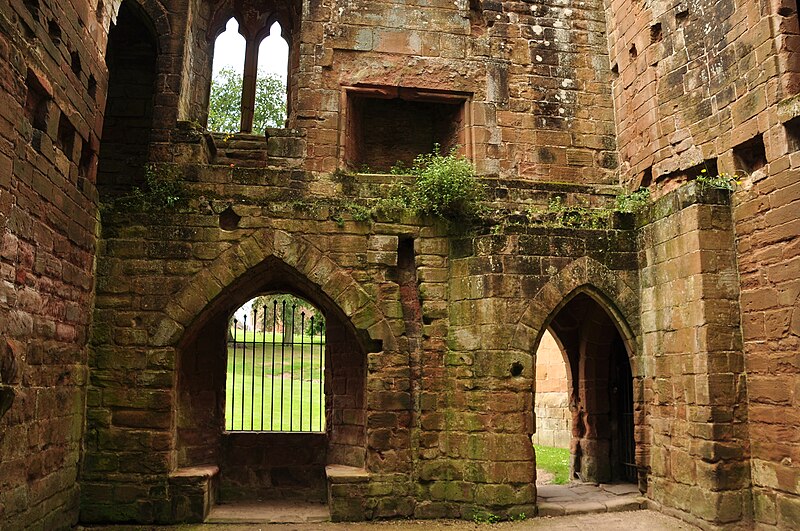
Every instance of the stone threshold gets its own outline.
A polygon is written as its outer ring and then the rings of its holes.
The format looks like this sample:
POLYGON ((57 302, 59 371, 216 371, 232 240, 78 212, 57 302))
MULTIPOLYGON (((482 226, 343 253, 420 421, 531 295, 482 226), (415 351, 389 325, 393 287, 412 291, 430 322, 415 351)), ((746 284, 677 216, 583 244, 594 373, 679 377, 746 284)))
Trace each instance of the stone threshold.
POLYGON ((636 485, 624 483, 612 484, 599 484, 574 482, 566 485, 543 485, 537 487, 537 507, 539 516, 558 516, 639 510, 647 508, 647 500, 640 492, 636 485))
POLYGON ((288 524, 330 522, 330 512, 327 504, 292 500, 263 500, 259 501, 240 501, 215 505, 203 523, 210 524, 288 524))

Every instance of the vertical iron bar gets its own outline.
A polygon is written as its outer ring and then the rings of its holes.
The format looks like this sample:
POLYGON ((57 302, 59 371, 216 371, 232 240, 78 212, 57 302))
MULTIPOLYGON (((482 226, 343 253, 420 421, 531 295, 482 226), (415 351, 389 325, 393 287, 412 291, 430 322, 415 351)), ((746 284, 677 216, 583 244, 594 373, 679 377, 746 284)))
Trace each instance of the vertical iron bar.
POLYGON ((323 424, 323 420, 325 415, 324 400, 325 395, 324 390, 323 370, 324 360, 324 351, 321 340, 322 336, 322 332, 320 332, 320 342, 318 345, 320 360, 319 370, 320 392, 319 415, 319 431, 322 431, 323 424))
POLYGON ((250 427, 251 431, 254 430, 254 425, 255 387, 255 367, 256 345, 256 317, 254 312, 253 317, 253 337, 251 345, 252 350, 252 354, 251 358, 252 362, 251 381, 251 422, 250 427))
POLYGON ((274 388, 275 378, 276 335, 277 325, 277 307, 278 303, 277 299, 273 301, 273 318, 272 351, 272 361, 270 403, 270 430, 274 432, 274 398, 275 392, 274 388))
POLYGON ((286 302, 285 299, 282 303, 282 318, 281 322, 282 330, 281 353, 281 377, 280 382, 281 386, 280 401, 280 418, 279 431, 283 431, 283 417, 284 395, 284 385, 283 376, 285 368, 285 354, 286 328, 285 324, 286 306, 286 302))
POLYGON ((267 308, 265 304, 263 307, 262 320, 262 353, 261 360, 262 364, 261 379, 261 417, 260 430, 264 431, 264 389, 265 367, 266 341, 266 320, 267 308))
POLYGON ((299 431, 303 431, 303 391, 304 369, 304 346, 305 316, 305 312, 301 310, 301 329, 300 333, 301 337, 300 368, 300 406, 299 431))
POLYGON ((309 431, 313 431, 313 410, 314 406, 313 391, 313 378, 314 346, 313 342, 314 328, 314 318, 313 313, 310 319, 310 331, 311 329, 310 338, 310 368, 309 372, 310 376, 310 396, 309 409, 310 407, 309 416, 309 431))
POLYGON ((237 321, 235 318, 233 321, 233 354, 232 381, 230 391, 231 408, 230 427, 231 432, 234 428, 235 394, 236 368, 236 337, 237 321))
POLYGON ((292 304, 291 345, 290 386, 290 401, 289 405, 290 409, 290 431, 293 431, 293 424, 294 410, 295 408, 293 391, 294 385, 294 364, 295 344, 294 340, 295 324, 295 318, 296 304, 292 304))
POLYGON ((247 323, 247 319, 246 314, 243 320, 243 345, 242 350, 243 354, 242 367, 242 388, 241 401, 242 399, 241 408, 241 423, 240 430, 244 431, 245 407, 245 397, 246 385, 245 381, 246 361, 246 345, 247 323))

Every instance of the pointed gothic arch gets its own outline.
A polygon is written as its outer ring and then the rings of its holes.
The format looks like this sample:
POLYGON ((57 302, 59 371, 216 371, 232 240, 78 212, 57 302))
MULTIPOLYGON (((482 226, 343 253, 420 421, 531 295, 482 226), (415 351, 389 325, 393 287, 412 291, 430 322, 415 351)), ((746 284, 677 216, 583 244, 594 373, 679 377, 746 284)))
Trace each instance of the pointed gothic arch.
POLYGON ((264 264, 267 259, 276 259, 288 266, 328 298, 331 304, 340 308, 363 342, 380 341, 385 351, 397 348, 397 339, 382 312, 369 295, 351 275, 327 256, 307 238, 290 234, 282 230, 262 229, 253 233, 222 253, 210 264, 194 276, 167 304, 164 316, 151 328, 150 345, 158 347, 177 346, 191 336, 191 331, 203 326, 208 309, 220 304, 222 292, 246 278, 247 273, 264 264))
POLYGON ((625 278, 622 273, 611 270, 599 262, 589 257, 583 257, 574 261, 551 277, 550 281, 539 290, 522 313, 516 324, 509 349, 532 353, 552 317, 574 297, 581 293, 585 293, 595 299, 609 312, 626 342, 633 366, 636 351, 638 352, 636 331, 639 327, 639 308, 638 287, 629 285, 630 280, 625 278))
POLYGON ((570 377, 569 402, 572 419, 571 470, 574 479, 598 482, 625 480, 639 482, 640 488, 646 479, 645 452, 635 450, 642 439, 634 434, 644 423, 643 366, 638 355, 636 330, 638 326, 638 297, 622 275, 585 256, 561 270, 534 296, 517 324, 510 348, 534 354, 546 329, 552 330, 564 352, 570 377))
POLYGON ((308 240, 280 231, 260 230, 229 249, 185 286, 167 310, 182 323, 167 317, 157 330, 172 330, 166 343, 176 347, 176 420, 175 431, 176 467, 183 469, 201 466, 219 466, 220 495, 229 501, 252 495, 259 497, 282 496, 289 492, 322 502, 326 500, 325 466, 331 464, 365 467, 367 452, 366 427, 366 402, 367 354, 381 350, 384 343, 394 341, 379 310, 350 275, 325 256, 308 240), (226 388, 227 344, 230 315, 245 302, 262 293, 287 293, 301 297, 324 312, 327 326, 325 348, 325 433, 234 432, 225 430, 224 420, 226 388))

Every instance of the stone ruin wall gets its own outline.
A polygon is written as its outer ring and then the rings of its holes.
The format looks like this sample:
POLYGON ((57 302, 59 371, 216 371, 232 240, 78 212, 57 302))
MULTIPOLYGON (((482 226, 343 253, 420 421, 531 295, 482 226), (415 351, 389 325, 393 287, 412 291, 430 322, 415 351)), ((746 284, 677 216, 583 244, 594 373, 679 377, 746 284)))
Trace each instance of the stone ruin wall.
POLYGON ((536 429, 532 438, 533 444, 563 448, 569 448, 571 437, 571 428, 572 416, 569 409, 569 383, 567 377, 567 369, 563 354, 551 334, 547 333, 542 337, 540 345, 536 352, 536 375, 534 408, 536 419, 536 429))
MULTIPOLYGON (((492 184, 495 203, 512 209, 545 204, 549 195, 525 192, 525 180, 615 183, 618 144, 621 180, 632 188, 649 181, 661 199, 639 234, 638 280, 607 249, 591 250, 594 235, 551 234, 484 236, 467 245, 446 248, 444 236, 412 224, 385 228, 388 237, 419 233, 418 262, 429 320, 421 353, 431 371, 421 382, 418 432, 399 409, 383 413, 369 446, 379 479, 366 485, 338 486, 343 496, 357 492, 372 515, 462 515, 462 508, 502 499, 509 508, 533 503, 530 467, 487 461, 486 448, 522 444, 532 404, 524 401, 495 417, 510 423, 476 432, 451 423, 465 411, 477 412, 491 395, 531 387, 530 344, 520 339, 515 349, 477 341, 507 309, 535 297, 553 270, 584 279, 567 265, 588 253, 622 275, 630 287, 641 283, 641 314, 627 315, 642 355, 633 365, 638 407, 637 462, 648 468, 647 493, 659 505, 705 525, 721 525, 754 516, 759 525, 791 528, 798 520, 797 422, 796 355, 798 344, 798 133, 797 5, 772 1, 762 5, 729 1, 668 4, 607 3, 605 21, 597 5, 564 6, 513 2, 426 3, 406 12, 406 4, 307 2, 291 95, 293 132, 271 138, 264 148, 275 167, 261 175, 276 191, 253 190, 255 198, 367 195, 375 185, 356 186, 327 176, 342 162, 342 83, 406 84, 424 78, 441 90, 470 93, 471 141, 466 145, 481 173, 510 179, 492 184), (745 165, 760 165, 734 196, 733 222, 723 199, 692 187, 671 192, 680 182, 695 175, 701 163, 731 173, 745 165), (396 452, 417 448, 422 463, 414 473, 431 503, 416 507, 396 452), (523 376, 510 389, 496 355, 506 351, 524 364, 523 376), (444 344, 460 355, 441 360, 444 344), (532 261, 542 278, 529 281, 532 261), (497 482, 513 476, 515 487, 497 482), (530 251, 542 240, 548 250, 530 251), (445 406, 445 420, 432 410, 445 406), (477 374, 482 387, 470 389, 477 374)), ((77 521, 80 440, 86 445, 81 491, 86 518, 159 520, 172 518, 176 509, 155 502, 183 479, 164 479, 178 461, 169 428, 147 424, 154 410, 170 418, 174 348, 162 345, 164 330, 144 326, 167 305, 164 289, 176 293, 198 266, 245 242, 219 232, 216 214, 140 226, 123 241, 108 218, 99 250, 96 332, 108 321, 118 353, 137 351, 134 383, 104 366, 122 358, 87 352, 94 268, 97 194, 94 179, 107 80, 102 50, 119 2, 96 4, 39 1, 6 3, 0 11, 0 64, 5 104, 0 112, 0 213, 5 221, 0 270, 3 274, 0 406, 14 398, 0 422, 0 507, 12 525, 58 527, 77 521), (142 458, 150 473, 124 469, 142 458), (100 279, 125 279, 119 288, 100 279)), ((203 36, 212 17, 207 2, 175 5, 143 2, 159 36, 158 91, 149 158, 160 162, 240 164, 242 151, 220 149, 215 160, 197 140, 186 144, 174 121, 203 122, 211 54, 203 36)), ((343 231, 328 218, 306 220, 288 207, 243 204, 244 231, 258 229, 257 218, 315 237, 314 246, 349 250, 331 259, 361 282, 359 271, 391 267, 391 249, 370 248, 369 237, 349 219, 343 231)), ((256 177, 244 170, 230 172, 201 166, 183 174, 212 188, 215 198, 240 201, 256 177)), ((399 347, 390 364, 381 363, 399 394, 376 394, 375 412, 405 398, 407 354, 399 347)), ((391 288, 388 295, 369 292, 398 328, 404 326, 391 288)), ((604 204, 604 195, 574 193, 571 200, 604 204)))
POLYGON ((0 521, 17 529, 32 527, 55 529, 77 523, 79 492, 77 481, 85 414, 85 393, 88 375, 86 346, 93 301, 96 213, 97 194, 92 180, 99 140, 98 126, 104 102, 105 67, 100 50, 104 49, 108 18, 82 2, 34 1, 12 1, 0 5, 0 223, 3 231, 0 246, 0 476, 0 521))
POLYGON ((798 368, 795 362, 800 338, 800 247, 799 128, 800 60, 798 56, 798 5, 792 0, 758 3, 734 1, 705 1, 637 3, 619 0, 606 3, 615 102, 622 181, 633 187, 644 185, 662 193, 697 175, 701 169, 735 175, 741 181, 734 196, 733 225, 740 292, 743 360, 729 359, 730 377, 745 369, 748 384, 738 386, 738 394, 747 394, 747 412, 736 412, 750 433, 737 435, 746 441, 743 450, 752 459, 753 507, 758 525, 791 527, 796 522, 800 501, 798 488, 797 395, 798 368))

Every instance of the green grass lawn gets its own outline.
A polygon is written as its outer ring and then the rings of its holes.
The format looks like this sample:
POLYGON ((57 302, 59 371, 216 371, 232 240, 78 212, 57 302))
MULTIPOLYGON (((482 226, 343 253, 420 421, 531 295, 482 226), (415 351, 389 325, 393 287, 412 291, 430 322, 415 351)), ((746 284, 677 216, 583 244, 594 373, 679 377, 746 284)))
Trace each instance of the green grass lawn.
POLYGON ((569 482, 569 450, 567 449, 544 446, 534 445, 537 468, 543 469, 554 474, 553 484, 564 484, 569 482))
POLYGON ((324 345, 314 344, 313 355, 309 344, 303 347, 304 356, 300 357, 301 349, 299 345, 295 346, 293 361, 291 345, 285 345, 282 358, 280 344, 267 343, 262 347, 259 343, 254 350, 250 344, 245 348, 237 344, 235 365, 233 346, 229 344, 225 416, 227 430, 304 431, 325 431, 323 390, 324 362, 324 345))

